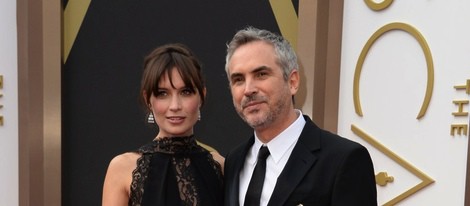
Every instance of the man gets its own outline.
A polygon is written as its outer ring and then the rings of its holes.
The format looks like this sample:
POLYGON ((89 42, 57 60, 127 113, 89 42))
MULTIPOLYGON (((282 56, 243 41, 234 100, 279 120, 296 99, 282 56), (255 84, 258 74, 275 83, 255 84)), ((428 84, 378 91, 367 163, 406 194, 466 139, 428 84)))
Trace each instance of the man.
POLYGON ((375 179, 373 165, 367 149, 359 144, 321 129, 314 124, 308 116, 302 115, 301 111, 294 108, 293 98, 298 90, 300 80, 296 55, 289 43, 280 36, 268 31, 249 27, 237 32, 228 45, 226 60, 226 70, 228 77, 234 105, 240 117, 254 129, 254 135, 246 142, 236 148, 228 154, 225 163, 225 206, 232 206, 239 205, 274 206, 278 205, 353 206, 366 206, 377 205, 375 179), (255 186, 258 180, 251 180, 252 176, 257 176, 264 169, 259 187, 255 186), (267 153, 267 159, 257 159, 259 153, 267 153))

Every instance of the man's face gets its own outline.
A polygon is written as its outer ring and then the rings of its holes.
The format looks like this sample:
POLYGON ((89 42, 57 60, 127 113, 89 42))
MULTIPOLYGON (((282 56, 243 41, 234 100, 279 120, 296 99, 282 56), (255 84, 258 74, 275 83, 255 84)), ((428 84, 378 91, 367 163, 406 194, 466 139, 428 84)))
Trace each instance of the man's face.
POLYGON ((228 73, 231 91, 235 108, 238 113, 249 125, 255 129, 262 129, 270 126, 274 126, 279 122, 288 114, 289 109, 293 109, 291 97, 297 92, 297 82, 291 80, 293 75, 297 77, 297 70, 291 73, 288 80, 284 80, 282 71, 280 67, 276 62, 277 58, 272 45, 261 41, 255 41, 244 45, 238 48, 233 54, 228 63, 228 73))

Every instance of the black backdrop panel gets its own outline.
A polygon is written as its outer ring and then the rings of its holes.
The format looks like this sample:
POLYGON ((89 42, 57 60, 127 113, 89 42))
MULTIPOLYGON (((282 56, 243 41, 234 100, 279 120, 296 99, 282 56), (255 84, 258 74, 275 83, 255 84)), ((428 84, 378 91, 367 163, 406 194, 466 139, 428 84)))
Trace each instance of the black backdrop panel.
POLYGON ((108 163, 115 155, 135 149, 154 138, 157 130, 145 122, 145 115, 138 101, 140 76, 142 68, 143 57, 155 47, 166 43, 179 42, 186 44, 193 50, 202 62, 207 84, 207 99, 202 111, 202 120, 196 124, 195 133, 199 140, 217 149, 223 155, 252 134, 252 130, 239 118, 234 109, 224 68, 226 43, 230 40, 235 31, 249 25, 280 32, 268 0, 202 0, 198 1, 178 0, 92 0, 73 47, 63 69, 63 136, 62 205, 70 206, 101 205, 102 186, 108 163))

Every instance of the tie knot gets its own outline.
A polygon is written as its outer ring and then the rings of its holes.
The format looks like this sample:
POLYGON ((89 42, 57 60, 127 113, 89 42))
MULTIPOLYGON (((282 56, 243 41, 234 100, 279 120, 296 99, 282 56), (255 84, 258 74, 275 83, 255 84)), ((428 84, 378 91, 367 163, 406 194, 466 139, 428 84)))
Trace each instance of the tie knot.
POLYGON ((270 153, 268 148, 266 147, 268 146, 262 146, 259 151, 258 158, 258 159, 262 159, 264 160, 268 157, 270 153))

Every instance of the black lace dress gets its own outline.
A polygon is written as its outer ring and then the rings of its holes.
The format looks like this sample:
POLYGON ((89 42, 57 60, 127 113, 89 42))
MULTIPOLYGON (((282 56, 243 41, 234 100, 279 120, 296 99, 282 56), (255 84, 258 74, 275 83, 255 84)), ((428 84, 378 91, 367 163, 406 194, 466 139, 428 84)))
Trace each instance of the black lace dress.
POLYGON ((179 137, 163 138, 152 142, 140 148, 137 152, 143 155, 137 161, 137 166, 133 173, 129 203, 128 205, 137 206, 218 206, 223 205, 223 187, 221 167, 212 157, 209 152, 197 144, 193 135, 189 137, 179 137))

